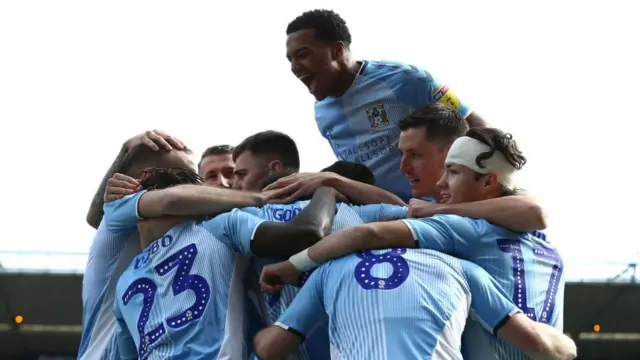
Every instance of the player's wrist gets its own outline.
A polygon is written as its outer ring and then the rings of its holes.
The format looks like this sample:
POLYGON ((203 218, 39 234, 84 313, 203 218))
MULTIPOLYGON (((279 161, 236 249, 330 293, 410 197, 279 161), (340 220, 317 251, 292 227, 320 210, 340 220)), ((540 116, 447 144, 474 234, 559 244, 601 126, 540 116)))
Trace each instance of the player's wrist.
POLYGON ((289 261, 298 271, 303 272, 308 271, 315 268, 319 265, 311 259, 308 254, 308 249, 305 250, 293 255, 289 258, 289 261))

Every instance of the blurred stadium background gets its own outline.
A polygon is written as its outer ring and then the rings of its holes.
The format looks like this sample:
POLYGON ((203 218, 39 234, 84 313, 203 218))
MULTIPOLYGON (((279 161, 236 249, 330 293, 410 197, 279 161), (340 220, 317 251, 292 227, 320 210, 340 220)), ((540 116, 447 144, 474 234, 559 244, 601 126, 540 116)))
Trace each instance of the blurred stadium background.
MULTIPOLYGON (((0 359, 51 360, 75 359, 80 337, 82 304, 81 299, 82 272, 86 263, 87 254, 15 252, 0 252, 0 337, 0 359)), ((640 287, 637 282, 637 262, 567 261, 565 265, 568 282, 565 297, 565 330, 578 344, 579 360, 613 360, 640 359, 640 331, 638 311, 637 307, 640 303, 640 287)))

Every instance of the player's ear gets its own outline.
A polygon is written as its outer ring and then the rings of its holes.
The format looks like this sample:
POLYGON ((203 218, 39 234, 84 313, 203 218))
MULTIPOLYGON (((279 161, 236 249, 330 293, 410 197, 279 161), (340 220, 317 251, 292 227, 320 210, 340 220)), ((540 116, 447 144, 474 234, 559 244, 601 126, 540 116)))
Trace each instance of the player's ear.
POLYGON ((346 47, 346 45, 342 42, 336 42, 332 45, 331 50, 331 56, 333 61, 335 61, 339 60, 343 58, 346 47))
POLYGON ((269 163, 269 165, 270 171, 275 172, 279 172, 283 170, 283 165, 279 160, 275 160, 269 163))
POLYGON ((495 174, 491 173, 492 174, 487 174, 489 175, 485 177, 485 182, 484 187, 488 190, 490 190, 500 186, 497 176, 495 174))

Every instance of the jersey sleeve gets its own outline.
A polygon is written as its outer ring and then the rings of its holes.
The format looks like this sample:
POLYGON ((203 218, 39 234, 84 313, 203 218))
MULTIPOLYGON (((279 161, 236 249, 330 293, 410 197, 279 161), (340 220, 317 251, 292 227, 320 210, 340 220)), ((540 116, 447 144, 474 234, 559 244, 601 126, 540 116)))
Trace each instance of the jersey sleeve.
POLYGON ((417 241, 420 248, 435 250, 449 254, 458 255, 465 252, 470 242, 477 239, 478 235, 472 219, 462 217, 454 215, 436 215, 431 217, 416 219, 406 219, 402 221, 409 227, 415 241, 417 241))
POLYGON ((138 358, 138 354, 136 346, 134 341, 121 313, 119 306, 119 302, 115 300, 114 313, 116 320, 116 335, 115 333, 116 341, 120 355, 120 359, 127 360, 133 360, 138 358))
POLYGON ((400 90, 403 94, 403 98, 409 98, 412 106, 417 109, 429 104, 440 103, 459 113, 465 119, 472 111, 470 107, 459 99, 457 95, 446 85, 434 77, 424 69, 414 66, 410 66, 411 70, 404 73, 404 81, 407 85, 401 85, 400 90))
POLYGON ((117 235, 135 232, 137 229, 137 223, 141 218, 138 213, 138 203, 140 198, 147 190, 143 190, 134 194, 128 195, 121 199, 110 202, 104 204, 103 209, 104 213, 103 220, 105 226, 108 231, 117 235))
POLYGON ((408 207, 404 206, 391 205, 387 204, 371 204, 373 205, 353 206, 354 211, 355 210, 365 223, 394 220, 403 219, 407 218, 408 207))
POLYGON ((323 320, 326 315, 323 300, 323 277, 326 264, 314 271, 296 296, 291 304, 280 317, 274 325, 278 326, 299 336, 304 340, 309 333, 323 320))
POLYGON ((496 281, 483 269, 479 266, 469 261, 461 260, 466 276, 469 285, 472 298, 471 307, 471 314, 474 319, 478 321, 489 331, 495 335, 499 328, 507 322, 509 318, 520 311, 496 281))
POLYGON ((264 220, 244 211, 235 209, 230 212, 221 214, 203 223, 204 227, 219 240, 225 243, 237 252, 247 255, 251 255, 251 242, 258 227, 264 220))

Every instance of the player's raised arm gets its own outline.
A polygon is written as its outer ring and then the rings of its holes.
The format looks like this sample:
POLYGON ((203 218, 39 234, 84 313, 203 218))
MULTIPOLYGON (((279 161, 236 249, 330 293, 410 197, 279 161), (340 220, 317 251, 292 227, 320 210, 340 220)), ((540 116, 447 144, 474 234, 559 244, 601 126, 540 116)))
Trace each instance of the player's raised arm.
POLYGON ((322 186, 332 187, 345 196, 354 204, 375 204, 384 203, 403 206, 406 205, 399 197, 392 193, 367 183, 353 180, 330 171, 317 172, 319 173, 293 174, 280 179, 265 188, 266 191, 278 189, 274 196, 277 198, 283 198, 285 203, 291 201, 301 198, 308 195, 316 189, 322 186))
POLYGON ((436 214, 450 214, 479 219, 484 219, 491 223, 519 232, 523 232, 537 230, 542 230, 547 227, 546 220, 546 214, 540 205, 534 197, 526 192, 522 191, 518 191, 512 195, 479 201, 471 202, 448 204, 436 204, 416 199, 412 199, 410 203, 410 216, 415 217, 425 217, 432 216, 436 214))
POLYGON ((331 230, 336 210, 336 193, 334 189, 323 187, 316 190, 309 204, 296 216, 290 221, 285 223, 275 222, 263 222, 257 227, 251 243, 252 252, 257 256, 287 256, 307 248, 329 234, 331 230))
POLYGON ((165 215, 187 216, 208 215, 212 215, 229 211, 235 208, 253 206, 262 206, 268 199, 266 195, 262 193, 257 193, 207 186, 186 184, 149 192, 141 197, 138 207, 139 217, 146 218, 158 217, 165 215))
POLYGON ((291 304, 274 325, 266 328, 258 333, 254 340, 254 347, 256 355, 261 359, 265 360, 276 359, 281 359, 296 348, 323 318, 325 315, 325 311, 322 298, 323 290, 323 284, 324 268, 320 268, 311 275, 291 304))
POLYGON ((162 149, 167 151, 174 149, 183 150, 186 148, 184 144, 175 138, 160 131, 147 131, 128 140, 122 145, 121 149, 113 163, 104 176, 94 196, 87 214, 86 220, 89 225, 97 229, 103 217, 103 212, 104 196, 107 182, 115 173, 122 173, 128 175, 128 171, 131 165, 132 155, 144 145, 154 151, 162 149))
POLYGON ((330 260, 361 250, 392 248, 413 248, 417 247, 431 249, 453 254, 456 244, 476 237, 475 229, 465 219, 455 216, 438 216, 437 218, 421 219, 411 219, 372 223, 345 228, 326 237, 310 248, 292 256, 288 261, 266 266, 263 270, 261 278, 265 291, 269 291, 271 286, 295 282, 300 273, 311 269, 330 260))
POLYGON ((276 257, 289 256, 313 244, 328 234, 331 229, 335 212, 335 190, 328 188, 319 188, 307 206, 289 222, 269 222, 250 213, 236 208, 230 212, 219 215, 203 223, 204 227, 220 240, 226 243, 236 251, 246 255, 253 255, 263 257, 276 257))

